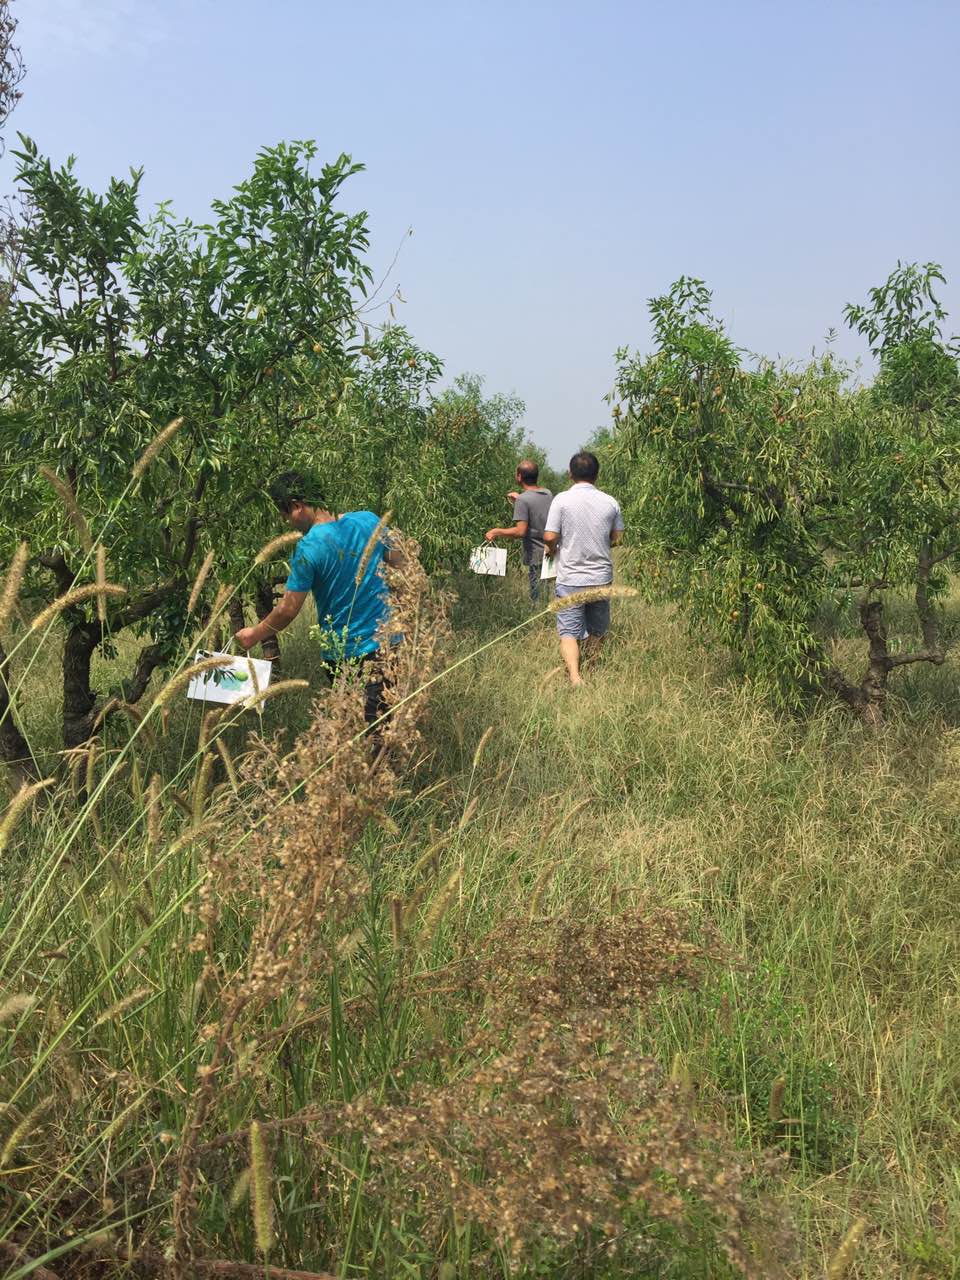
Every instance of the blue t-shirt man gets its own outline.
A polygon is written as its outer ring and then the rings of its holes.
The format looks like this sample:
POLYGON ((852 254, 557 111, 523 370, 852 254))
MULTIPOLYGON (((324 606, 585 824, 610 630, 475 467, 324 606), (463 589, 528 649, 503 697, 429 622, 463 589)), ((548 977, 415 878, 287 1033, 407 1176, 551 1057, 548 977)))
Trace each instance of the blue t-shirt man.
POLYGON ((383 714, 383 678, 375 658, 379 648, 378 631, 389 613, 388 592, 382 565, 402 563, 400 555, 389 547, 386 531, 374 538, 379 519, 370 510, 333 515, 320 496, 320 480, 308 473, 290 471, 277 476, 268 487, 269 494, 289 525, 303 535, 294 551, 283 597, 267 617, 253 627, 240 628, 234 638, 244 651, 285 629, 297 617, 309 591, 314 595, 321 634, 321 650, 324 661, 332 668, 344 660, 355 662, 373 660, 366 683, 365 714, 369 724, 383 714))
POLYGON ((368 554, 359 583, 356 578, 366 550, 380 520, 370 511, 345 513, 328 522, 314 524, 296 545, 285 590, 289 592, 313 592, 321 635, 321 647, 325 660, 335 662, 343 658, 356 658, 375 652, 378 647, 377 633, 388 612, 388 594, 382 571, 385 548, 380 537, 368 554))

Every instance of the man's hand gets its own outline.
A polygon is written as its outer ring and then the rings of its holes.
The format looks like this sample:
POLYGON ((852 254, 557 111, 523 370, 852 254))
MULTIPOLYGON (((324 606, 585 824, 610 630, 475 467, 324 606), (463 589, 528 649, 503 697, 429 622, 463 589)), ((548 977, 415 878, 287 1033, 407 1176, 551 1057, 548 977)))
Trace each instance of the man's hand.
POLYGON ((234 638, 239 646, 245 651, 249 651, 257 642, 256 627, 244 627, 235 634, 234 638))
POLYGON ((280 602, 274 608, 267 617, 254 626, 240 629, 234 637, 241 648, 246 651, 269 636, 278 634, 286 628, 298 614, 307 595, 306 591, 301 592, 286 590, 280 602))
POLYGON ((497 531, 495 528, 491 528, 485 533, 484 538, 487 543, 493 543, 497 535, 497 531))
POLYGON ((510 491, 506 496, 508 501, 515 502, 520 498, 521 494, 516 491, 510 491))

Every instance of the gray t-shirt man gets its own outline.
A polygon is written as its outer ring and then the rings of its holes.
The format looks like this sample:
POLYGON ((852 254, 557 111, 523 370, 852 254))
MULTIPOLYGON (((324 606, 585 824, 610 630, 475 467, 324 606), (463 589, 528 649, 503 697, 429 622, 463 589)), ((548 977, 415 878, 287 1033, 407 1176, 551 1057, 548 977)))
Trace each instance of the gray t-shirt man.
POLYGON ((548 488, 539 487, 534 489, 525 489, 517 497, 514 504, 513 517, 515 521, 526 521, 527 531, 523 538, 523 564, 528 565, 540 565, 544 557, 544 544, 543 535, 553 496, 548 488))
POLYGON ((609 585, 613 580, 613 565, 611 553, 611 535, 625 529, 620 506, 614 498, 591 483, 580 481, 555 497, 551 502, 544 529, 559 535, 559 547, 557 555, 557 587, 581 588, 609 585))

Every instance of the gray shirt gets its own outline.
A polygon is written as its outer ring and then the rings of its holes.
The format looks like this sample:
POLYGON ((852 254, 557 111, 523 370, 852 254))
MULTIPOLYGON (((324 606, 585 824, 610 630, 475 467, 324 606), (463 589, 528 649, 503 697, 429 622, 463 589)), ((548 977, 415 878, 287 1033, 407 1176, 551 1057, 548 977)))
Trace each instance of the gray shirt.
POLYGON ((557 570, 557 585, 579 588, 608 585, 614 580, 610 538, 612 534, 623 530, 624 524, 620 508, 616 500, 590 483, 579 482, 553 499, 544 529, 559 534, 557 570))
POLYGON ((525 521, 528 527, 523 539, 523 564, 540 564, 544 557, 544 544, 543 535, 547 517, 553 496, 550 490, 544 487, 522 491, 515 502, 513 515, 515 521, 525 521))

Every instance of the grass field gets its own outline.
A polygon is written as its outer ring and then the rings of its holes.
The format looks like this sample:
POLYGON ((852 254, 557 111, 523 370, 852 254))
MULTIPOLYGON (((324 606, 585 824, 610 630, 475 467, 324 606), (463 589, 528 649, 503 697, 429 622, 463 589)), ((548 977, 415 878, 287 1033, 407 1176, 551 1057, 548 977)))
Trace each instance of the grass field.
MULTIPOLYGON (((472 1216, 449 1191, 452 1109, 473 1107, 492 1125, 490 1097, 507 1098, 511 1085, 483 1074, 508 1051, 489 1033, 527 993, 519 967, 541 939, 579 938, 577 923, 651 921, 643 937, 655 982, 619 1019, 605 1062, 632 1052, 661 1063, 667 1080, 654 1105, 702 1123, 705 1143, 746 1157, 741 1224, 757 1275, 960 1276, 960 995, 958 989, 960 878, 960 706, 956 668, 904 676, 885 732, 871 736, 837 709, 823 708, 802 720, 776 716, 725 666, 708 660, 667 612, 636 600, 616 604, 613 639, 583 690, 571 691, 559 670, 551 618, 529 621, 518 582, 458 581, 448 673, 434 685, 420 744, 397 789, 366 819, 349 855, 366 879, 349 912, 305 941, 328 959, 309 998, 272 1000, 232 1048, 206 1119, 190 1223, 198 1256, 253 1262, 267 1249, 272 1264, 344 1276, 726 1276, 735 1274, 687 1196, 682 1219, 622 1204, 619 1252, 548 1230, 516 1251, 490 1227, 495 1215, 537 1213, 534 1183, 556 1175, 555 1203, 592 1160, 557 1142, 497 1176, 497 1142, 510 1145, 507 1128, 470 1146, 460 1168, 491 1196, 472 1216), (499 990, 476 979, 509 921, 516 928, 499 990), (708 952, 696 982, 673 981, 688 962, 663 918, 708 952), (375 1125, 396 1139, 382 1149, 368 1139, 375 1125)), ((171 1248, 179 1144, 221 1011, 188 910, 216 833, 183 842, 184 823, 196 820, 198 714, 179 706, 166 735, 76 823, 70 801, 60 798, 19 826, 4 854, 0 939, 0 1006, 17 996, 0 1028, 6 1112, 0 1116, 0 1236, 6 1223, 10 1274, 27 1274, 37 1259, 60 1275, 118 1269, 138 1250, 139 1265, 160 1267, 171 1248), (147 777, 175 778, 181 801, 166 805, 159 835, 141 814, 147 777)), ((221 976, 241 973, 266 906, 252 890, 249 903, 225 893, 215 968, 221 976)), ((237 796, 219 767, 203 782, 223 832, 241 833, 269 813, 271 792, 242 778, 237 796)), ((307 699, 299 693, 271 704, 264 724, 294 738, 308 726, 307 699)), ((54 699, 38 663, 29 677, 46 750, 55 750, 54 699)), ((308 639, 300 629, 286 650, 284 676, 312 675, 308 639)), ((558 1087, 558 1133, 582 1104, 581 1094, 558 1087)), ((529 1099, 498 1121, 527 1124, 529 1099)))

